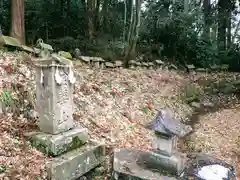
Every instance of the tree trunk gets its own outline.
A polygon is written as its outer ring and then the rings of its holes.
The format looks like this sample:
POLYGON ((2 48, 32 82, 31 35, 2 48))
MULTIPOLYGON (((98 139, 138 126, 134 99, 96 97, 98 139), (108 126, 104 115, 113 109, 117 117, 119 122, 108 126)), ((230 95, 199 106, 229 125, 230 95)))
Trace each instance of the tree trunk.
POLYGON ((127 0, 124 0, 124 21, 123 34, 122 41, 124 45, 124 47, 121 53, 122 53, 123 57, 124 55, 124 54, 126 47, 126 41, 127 43, 126 38, 126 31, 127 17, 127 0))
POLYGON ((206 39, 210 38, 210 34, 211 20, 210 14, 211 8, 210 0, 204 0, 203 4, 204 18, 204 27, 205 25, 204 29, 204 33, 203 34, 205 38, 206 36, 206 39))
POLYGON ((141 15, 141 0, 136 0, 136 14, 135 14, 136 16, 135 21, 134 36, 130 50, 130 57, 135 57, 136 48, 137 42, 139 38, 140 25, 141 15))
POLYGON ((227 23, 227 48, 229 49, 231 46, 232 41, 231 40, 231 11, 229 8, 228 10, 227 14, 228 12, 227 23))
POLYGON ((95 31, 98 31, 99 29, 99 18, 100 4, 100 0, 96 0, 97 2, 96 3, 95 16, 94 23, 95 31))
POLYGON ((189 0, 184 0, 184 12, 187 14, 189 10, 189 0))
POLYGON ((103 5, 103 11, 102 9, 103 14, 102 18, 103 18, 102 28, 104 32, 108 32, 107 21, 108 16, 107 18, 108 12, 108 6, 109 0, 104 0, 103 5))
POLYGON ((127 68, 128 64, 128 58, 131 42, 133 29, 134 23, 134 7, 132 2, 131 12, 129 12, 130 16, 130 21, 128 30, 128 34, 126 44, 127 44, 125 48, 125 65, 127 68))
POLYGON ((87 1, 88 11, 88 31, 89 41, 92 42, 94 37, 94 12, 95 4, 95 0, 89 0, 87 1))
POLYGON ((226 3, 225 1, 227 0, 219 0, 218 5, 218 48, 219 52, 222 52, 226 50, 226 27, 227 29, 225 13, 226 6, 225 8, 226 3))
POLYGON ((10 35, 15 38, 19 40, 21 43, 25 45, 25 32, 24 15, 24 0, 12 0, 12 6, 11 8, 12 12, 11 29, 10 35))

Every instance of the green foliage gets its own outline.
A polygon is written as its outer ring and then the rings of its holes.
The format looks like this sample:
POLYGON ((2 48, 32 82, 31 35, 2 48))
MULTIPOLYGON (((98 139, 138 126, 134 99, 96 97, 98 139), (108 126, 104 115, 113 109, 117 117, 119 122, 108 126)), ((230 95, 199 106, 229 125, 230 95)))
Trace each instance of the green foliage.
POLYGON ((0 101, 2 106, 5 107, 13 107, 11 106, 15 105, 16 101, 14 97, 13 97, 11 92, 6 88, 5 87, 0 95, 0 101))
POLYGON ((182 101, 188 103, 188 104, 192 102, 199 102, 204 93, 202 89, 194 84, 188 84, 184 87, 183 87, 182 91, 181 96, 182 101))
MULTIPOLYGON (((197 67, 207 68, 212 65, 228 64, 230 70, 236 71, 240 71, 240 50, 237 43, 232 43, 229 47, 225 47, 220 35, 216 36, 217 29, 221 27, 217 24, 225 22, 220 20, 226 16, 227 9, 233 12, 232 19, 232 27, 236 27, 237 23, 237 12, 233 2, 227 4, 220 0, 218 5, 212 4, 212 8, 206 21, 204 12, 198 1, 190 1, 188 14, 184 9, 184 1, 178 0, 173 1, 165 0, 154 1, 154 0, 145 1, 146 9, 142 13, 140 32, 135 55, 139 54, 144 62, 159 59, 181 66, 187 64, 193 64, 197 67), (225 10, 219 14, 224 16, 218 16, 218 6, 225 10), (206 29, 211 26, 213 32, 207 34, 206 29)), ((124 24, 125 6, 124 1, 99 1, 100 5, 93 13, 88 13, 87 2, 80 0, 65 1, 39 0, 30 0, 25 2, 25 21, 27 42, 31 44, 40 38, 52 45, 56 51, 67 51, 72 53, 75 48, 79 48, 84 55, 101 56, 110 61, 123 58, 123 53, 125 48, 129 42, 126 41, 128 34, 131 16, 130 12, 132 8, 132 1, 127 1, 126 25, 124 24), (90 16, 92 16, 93 26, 93 33, 94 39, 89 42, 89 26, 88 21, 90 16), (123 39, 123 32, 125 28, 125 36, 123 39)), ((2 5, 0 8, 0 20, 3 33, 7 36, 10 29, 11 21, 10 13, 11 1, 7 0, 2 0, 2 5)), ((225 33, 225 40, 227 37, 227 33, 225 33)), ((240 39, 236 35, 236 40, 240 39)))

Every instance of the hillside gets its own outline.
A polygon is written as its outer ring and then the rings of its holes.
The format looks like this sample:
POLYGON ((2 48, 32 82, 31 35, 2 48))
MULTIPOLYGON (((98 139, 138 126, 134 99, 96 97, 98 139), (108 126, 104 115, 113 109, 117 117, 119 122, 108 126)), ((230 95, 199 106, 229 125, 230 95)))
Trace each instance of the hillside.
MULTIPOLYGON (((156 109, 169 107, 173 112, 175 116, 186 122, 193 121, 192 116, 195 106, 188 105, 185 100, 189 95, 183 96, 187 88, 195 84, 200 90, 202 85, 197 83, 199 79, 208 77, 208 74, 202 73, 195 75, 187 75, 180 72, 176 72, 167 70, 160 70, 156 71, 150 70, 105 69, 92 69, 86 66, 75 68, 75 75, 77 79, 74 90, 75 111, 74 116, 75 122, 88 129, 91 139, 104 142, 107 146, 110 153, 112 148, 119 147, 133 148, 138 149, 147 150, 151 149, 151 132, 141 126, 155 117, 156 109)), ((31 147, 24 137, 24 133, 37 129, 37 115, 35 109, 35 92, 34 69, 29 58, 21 53, 0 52, 1 93, 1 100, 7 106, 6 111, 1 117, 0 132, 1 136, 0 141, 0 170, 4 171, 9 178, 20 179, 35 179, 40 176, 43 180, 46 175, 44 167, 44 163, 48 158, 31 147)), ((192 123, 195 131, 180 148, 187 151, 195 150, 207 152, 231 163, 237 167, 239 160, 237 155, 238 143, 237 138, 240 125, 237 114, 238 110, 235 104, 233 109, 221 109, 216 112, 211 112, 203 114, 199 114, 199 119, 192 123)), ((204 95, 195 90, 191 94, 201 95, 200 99, 204 95)), ((232 77, 232 73, 227 76, 232 77)), ((215 75, 215 78, 221 76, 215 75)), ((209 77, 213 78, 210 74, 209 77)))

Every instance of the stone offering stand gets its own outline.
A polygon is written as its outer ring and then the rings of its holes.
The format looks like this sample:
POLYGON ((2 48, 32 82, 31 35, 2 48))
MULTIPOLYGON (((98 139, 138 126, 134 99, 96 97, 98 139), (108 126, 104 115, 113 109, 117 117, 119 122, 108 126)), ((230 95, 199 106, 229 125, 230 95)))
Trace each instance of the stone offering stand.
POLYGON ((105 154, 105 146, 103 145, 89 140, 87 129, 74 124, 73 115, 73 87, 76 79, 73 74, 73 66, 71 61, 62 57, 56 55, 52 55, 41 59, 35 60, 36 72, 36 87, 37 91, 36 93, 37 101, 36 105, 39 116, 39 126, 40 132, 33 132, 26 134, 26 135, 32 143, 35 148, 49 156, 54 157, 51 161, 47 162, 46 166, 48 175, 48 179, 55 180, 74 180, 80 177, 103 162, 105 154))

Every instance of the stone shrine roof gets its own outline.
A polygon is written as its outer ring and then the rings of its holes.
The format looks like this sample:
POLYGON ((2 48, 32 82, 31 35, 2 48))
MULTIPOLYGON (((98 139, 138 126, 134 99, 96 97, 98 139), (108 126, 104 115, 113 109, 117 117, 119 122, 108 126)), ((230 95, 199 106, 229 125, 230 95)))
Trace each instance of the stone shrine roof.
POLYGON ((155 131, 155 132, 166 135, 167 136, 174 136, 183 137, 190 133, 192 130, 191 126, 181 123, 180 120, 176 119, 166 110, 159 110, 157 114, 155 119, 149 123, 150 124, 146 127, 148 128, 155 131))

